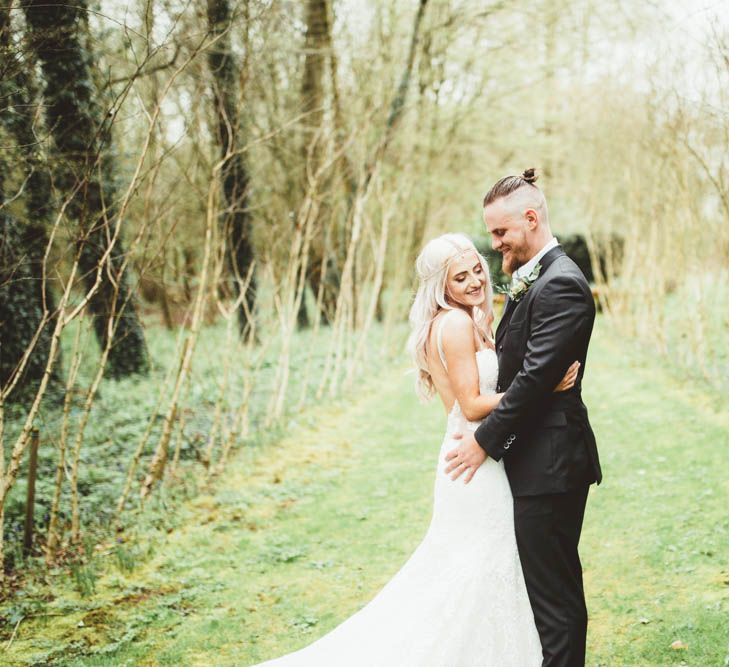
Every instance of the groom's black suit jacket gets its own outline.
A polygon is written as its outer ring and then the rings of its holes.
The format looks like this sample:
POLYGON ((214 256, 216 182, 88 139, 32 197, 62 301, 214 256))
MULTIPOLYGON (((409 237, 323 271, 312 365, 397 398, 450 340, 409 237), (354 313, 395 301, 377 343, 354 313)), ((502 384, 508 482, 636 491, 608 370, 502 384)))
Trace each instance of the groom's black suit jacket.
POLYGON ((558 245, 541 257, 541 273, 518 303, 508 299, 497 333, 495 342, 499 365, 498 391, 506 392, 500 403, 475 432, 476 440, 491 458, 503 459, 514 497, 567 492, 596 481, 602 478, 595 438, 581 396, 581 381, 584 373, 586 356, 595 316, 594 300, 586 278, 575 264, 558 245), (566 392, 553 392, 571 363, 580 360, 581 366, 575 386, 566 392))

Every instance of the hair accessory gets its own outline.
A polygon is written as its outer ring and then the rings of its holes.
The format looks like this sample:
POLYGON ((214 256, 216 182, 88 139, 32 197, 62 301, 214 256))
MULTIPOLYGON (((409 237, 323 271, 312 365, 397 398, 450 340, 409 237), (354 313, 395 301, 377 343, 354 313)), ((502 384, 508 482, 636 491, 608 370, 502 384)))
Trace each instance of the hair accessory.
POLYGON ((442 271, 447 269, 453 261, 455 261, 470 252, 476 252, 477 256, 479 253, 475 247, 469 247, 463 248, 459 246, 451 241, 446 239, 454 248, 456 252, 452 255, 439 267, 427 274, 422 276, 421 280, 425 281, 440 273, 442 271))

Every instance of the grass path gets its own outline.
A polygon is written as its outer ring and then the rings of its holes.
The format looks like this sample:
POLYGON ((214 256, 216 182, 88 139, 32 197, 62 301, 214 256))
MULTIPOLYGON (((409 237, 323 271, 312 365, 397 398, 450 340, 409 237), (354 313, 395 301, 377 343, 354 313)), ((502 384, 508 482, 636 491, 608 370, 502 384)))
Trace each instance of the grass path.
MULTIPOLYGON (((434 466, 445 418, 438 405, 420 406, 411 392, 411 378, 398 369, 364 385, 350 400, 312 410, 287 427, 288 436, 275 445, 239 453, 214 492, 185 505, 179 529, 155 540, 152 557, 129 573, 109 567, 92 599, 83 602, 62 588, 49 608, 63 614, 23 622, 9 650, 0 655, 3 664, 124 665, 248 665, 307 644, 358 609, 395 573, 421 539, 429 521, 434 466)), ((729 665, 729 416, 718 398, 700 388, 690 387, 660 361, 630 350, 599 324, 588 363, 585 394, 601 452, 605 482, 590 493, 582 546, 590 620, 588 665, 729 665)))

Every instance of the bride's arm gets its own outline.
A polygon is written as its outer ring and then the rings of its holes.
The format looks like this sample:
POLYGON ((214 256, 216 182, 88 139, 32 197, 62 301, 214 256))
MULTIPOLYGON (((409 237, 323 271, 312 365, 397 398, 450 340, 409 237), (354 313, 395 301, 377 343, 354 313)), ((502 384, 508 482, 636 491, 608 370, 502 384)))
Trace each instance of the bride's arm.
POLYGON ((473 421, 483 419, 495 409, 504 393, 479 395, 479 381, 472 321, 468 314, 459 310, 453 313, 443 325, 442 339, 444 355, 446 359, 449 382, 462 411, 467 420, 473 421))
MULTIPOLYGON (((464 415, 470 421, 484 419, 497 407, 505 393, 480 395, 478 371, 476 359, 476 348, 473 333, 473 326, 470 318, 464 311, 454 311, 454 315, 450 316, 448 321, 443 323, 443 350, 447 362, 449 382, 464 415)), ((579 362, 573 362, 563 378, 553 391, 560 392, 569 390, 575 383, 580 366, 579 362)))

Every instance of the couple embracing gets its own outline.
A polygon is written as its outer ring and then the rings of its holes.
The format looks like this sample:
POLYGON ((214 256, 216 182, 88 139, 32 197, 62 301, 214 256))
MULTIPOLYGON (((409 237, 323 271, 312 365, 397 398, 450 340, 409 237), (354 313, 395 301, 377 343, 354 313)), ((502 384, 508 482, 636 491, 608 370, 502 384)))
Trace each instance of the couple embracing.
POLYGON ((581 395, 581 384, 595 313, 591 291, 580 269, 568 258, 551 233, 545 196, 535 184, 534 170, 500 179, 484 198, 484 222, 513 282, 494 338, 492 291, 487 265, 470 240, 461 234, 446 234, 428 242, 417 259, 418 289, 410 314, 411 330, 409 345, 417 367, 417 391, 426 398, 438 393, 447 411, 447 425, 437 464, 432 521, 423 540, 403 567, 367 605, 329 633, 304 649, 263 664, 269 667, 540 667, 578 667, 584 665, 587 617, 578 547, 589 485, 602 479, 596 444, 581 395))

